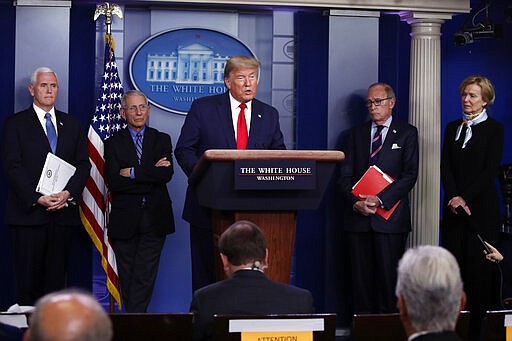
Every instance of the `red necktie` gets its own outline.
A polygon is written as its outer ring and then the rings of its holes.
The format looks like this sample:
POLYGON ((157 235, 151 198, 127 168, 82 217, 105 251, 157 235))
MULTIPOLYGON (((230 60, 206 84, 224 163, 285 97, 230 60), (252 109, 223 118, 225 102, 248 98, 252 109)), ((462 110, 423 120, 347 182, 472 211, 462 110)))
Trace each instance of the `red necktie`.
POLYGON ((246 105, 247 104, 243 103, 239 105, 240 109, 241 109, 238 117, 237 126, 237 137, 236 141, 237 145, 237 149, 246 149, 247 147, 248 138, 248 134, 246 122, 245 117, 245 111, 246 105))

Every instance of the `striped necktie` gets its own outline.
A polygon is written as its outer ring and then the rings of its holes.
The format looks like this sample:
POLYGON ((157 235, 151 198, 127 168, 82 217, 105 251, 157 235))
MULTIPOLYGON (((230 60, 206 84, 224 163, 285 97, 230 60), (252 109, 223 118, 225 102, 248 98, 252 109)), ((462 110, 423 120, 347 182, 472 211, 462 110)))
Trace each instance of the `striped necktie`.
MULTIPOLYGON (((141 163, 142 153, 143 136, 139 131, 136 135, 136 140, 135 145, 137 157, 137 160, 140 166, 141 163)), ((141 207, 145 207, 146 205, 146 197, 144 196, 143 195, 141 203, 141 207)))
POLYGON ((135 144, 138 163, 141 164, 142 150, 142 135, 139 131, 136 135, 136 142, 135 144))
POLYGON ((370 165, 374 165, 377 161, 379 156, 379 153, 382 148, 382 131, 384 127, 384 125, 377 125, 377 129, 373 137, 371 147, 372 147, 371 151, 370 160, 370 165))

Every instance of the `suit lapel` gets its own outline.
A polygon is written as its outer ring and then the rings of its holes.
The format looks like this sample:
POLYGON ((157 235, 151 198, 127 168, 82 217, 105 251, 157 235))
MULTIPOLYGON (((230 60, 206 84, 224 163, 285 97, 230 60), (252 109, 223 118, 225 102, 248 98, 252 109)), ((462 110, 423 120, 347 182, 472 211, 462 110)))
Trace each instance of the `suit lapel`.
POLYGON ((363 151, 360 155, 367 155, 367 159, 366 160, 367 162, 366 167, 370 166, 369 165, 370 153, 371 135, 371 121, 370 121, 366 123, 368 124, 363 125, 361 129, 359 138, 358 145, 360 145, 363 151))
POLYGON ((252 100, 251 117, 251 121, 249 135, 248 139, 247 150, 252 148, 249 146, 254 146, 256 142, 252 140, 254 140, 255 136, 260 136, 262 135, 261 131, 262 127, 263 110, 261 105, 259 101, 255 99, 252 100))
POLYGON ((31 112, 29 116, 30 122, 30 126, 31 124, 33 130, 37 135, 34 136, 39 136, 39 140, 44 144, 45 143, 47 148, 46 148, 48 152, 51 152, 51 148, 46 134, 44 128, 43 128, 35 111, 31 105, 30 109, 30 113, 31 112))
POLYGON ((393 144, 397 141, 396 140, 399 133, 399 129, 397 127, 395 119, 393 119, 386 135, 386 138, 381 149, 379 158, 376 164, 377 166, 381 166, 385 161, 392 148, 393 144))
POLYGON ((234 133, 230 103, 229 97, 229 93, 227 91, 224 96, 221 96, 220 100, 217 106, 217 115, 221 126, 222 132, 220 135, 224 136, 226 139, 226 143, 230 149, 236 149, 236 141, 234 133))
POLYGON ((55 110, 56 120, 57 128, 56 126, 57 134, 57 140, 56 153, 57 155, 57 151, 61 148, 58 147, 61 145, 61 141, 63 141, 67 139, 64 137, 65 133, 64 125, 64 121, 63 116, 66 115, 62 112, 55 110))
POLYGON ((152 154, 152 145, 153 147, 155 145, 154 141, 156 137, 154 131, 147 126, 146 126, 145 130, 144 135, 142 150, 142 157, 141 164, 146 160, 150 159, 150 155, 152 154))
MULTIPOLYGON (((137 163, 137 156, 133 139, 131 135, 128 127, 118 132, 118 133, 122 139, 121 144, 122 148, 124 149, 127 156, 129 160, 128 161, 133 164, 137 163)), ((144 158, 144 149, 145 141, 143 141, 143 152, 142 154, 144 158)))

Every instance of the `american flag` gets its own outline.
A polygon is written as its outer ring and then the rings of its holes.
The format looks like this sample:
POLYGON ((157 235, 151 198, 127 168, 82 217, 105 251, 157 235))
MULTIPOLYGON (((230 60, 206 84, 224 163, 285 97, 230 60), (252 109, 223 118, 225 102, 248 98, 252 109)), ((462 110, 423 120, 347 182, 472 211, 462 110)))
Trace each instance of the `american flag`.
POLYGON ((116 132, 124 128, 126 124, 119 114, 123 92, 114 53, 113 40, 110 34, 106 34, 105 42, 104 70, 100 92, 94 113, 92 117, 88 132, 88 146, 89 156, 92 166, 90 176, 87 181, 80 204, 80 215, 82 222, 96 247, 101 255, 103 268, 107 276, 107 288, 112 296, 117 302, 119 310, 121 307, 121 302, 115 256, 106 232, 108 213, 110 202, 104 176, 104 141, 116 132))

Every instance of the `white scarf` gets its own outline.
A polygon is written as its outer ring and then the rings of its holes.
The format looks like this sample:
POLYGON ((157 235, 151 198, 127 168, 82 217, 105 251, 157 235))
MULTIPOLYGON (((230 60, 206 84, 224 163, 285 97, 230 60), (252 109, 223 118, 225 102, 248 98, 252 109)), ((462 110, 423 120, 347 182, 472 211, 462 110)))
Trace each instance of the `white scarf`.
POLYGON ((471 126, 480 123, 484 121, 488 118, 488 116, 486 112, 486 109, 482 109, 484 110, 478 114, 470 115, 464 113, 463 116, 463 120, 462 124, 458 126, 456 132, 455 141, 457 141, 460 137, 463 125, 467 126, 466 132, 462 148, 466 147, 467 143, 471 138, 472 137, 472 133, 471 126))

